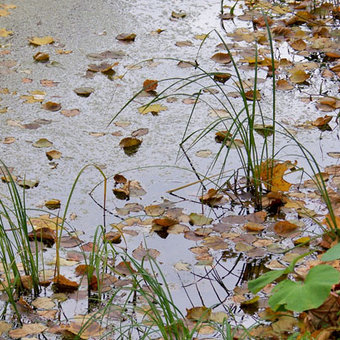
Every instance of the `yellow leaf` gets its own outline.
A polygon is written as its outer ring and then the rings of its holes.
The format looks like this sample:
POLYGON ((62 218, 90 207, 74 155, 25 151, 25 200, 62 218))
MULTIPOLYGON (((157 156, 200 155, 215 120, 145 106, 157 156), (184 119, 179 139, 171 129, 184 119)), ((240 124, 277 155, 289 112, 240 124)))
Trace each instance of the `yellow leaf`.
POLYGON ((10 14, 7 10, 3 9, 0 9, 0 17, 4 16, 8 16, 10 14))
POLYGON ((278 163, 273 160, 273 165, 271 160, 268 160, 261 163, 260 173, 260 177, 265 187, 269 190, 274 192, 281 191, 289 191, 291 184, 283 179, 284 174, 291 166, 291 162, 278 163))
POLYGON ((0 37, 6 37, 13 34, 13 31, 8 31, 4 28, 1 28, 0 31, 0 37))
POLYGON ((304 83, 308 78, 309 80, 310 75, 305 72, 304 70, 298 69, 291 74, 290 79, 293 83, 300 84, 304 83))
POLYGON ((40 46, 43 45, 52 44, 54 42, 54 38, 50 36, 47 36, 43 37, 34 37, 31 39, 29 39, 29 42, 34 45, 40 46))
POLYGON ((150 105, 146 105, 142 106, 137 110, 142 114, 146 114, 150 112, 153 114, 157 114, 161 111, 167 110, 167 107, 159 104, 152 104, 150 105))

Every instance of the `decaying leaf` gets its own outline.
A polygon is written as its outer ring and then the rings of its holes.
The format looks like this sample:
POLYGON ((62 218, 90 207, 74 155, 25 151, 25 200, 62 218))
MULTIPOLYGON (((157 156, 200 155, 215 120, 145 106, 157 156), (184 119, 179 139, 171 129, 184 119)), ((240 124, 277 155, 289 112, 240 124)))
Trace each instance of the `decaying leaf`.
POLYGON ((131 275, 137 272, 132 268, 131 263, 132 262, 120 262, 119 264, 115 266, 115 270, 121 275, 127 276, 131 275))
POLYGON ((152 114, 157 115, 160 111, 164 111, 167 110, 167 107, 160 104, 151 104, 149 105, 144 105, 139 108, 138 107, 138 111, 142 114, 146 114, 151 112, 152 114))
POLYGON ((301 84, 305 82, 306 80, 310 78, 310 75, 305 72, 306 71, 299 69, 297 69, 292 72, 290 77, 290 81, 296 84, 301 84))
POLYGON ((144 208, 145 213, 149 216, 153 216, 153 217, 162 215, 164 213, 165 209, 165 208, 159 205, 149 205, 144 208))
POLYGON ((76 116, 80 114, 80 110, 78 109, 72 109, 68 110, 61 110, 60 113, 65 116, 68 117, 72 117, 76 116))
POLYGON ((37 241, 42 242, 48 246, 49 247, 53 246, 56 240, 56 232, 52 229, 45 227, 41 227, 43 228, 38 228, 32 231, 28 234, 28 237, 30 241, 37 241))
POLYGON ((261 99, 261 95, 259 90, 256 90, 255 94, 255 98, 254 97, 254 91, 252 90, 248 90, 250 91, 246 91, 244 94, 247 100, 251 100, 251 101, 255 99, 257 102, 258 101, 261 99))
POLYGON ((323 117, 318 117, 314 122, 313 120, 312 125, 318 127, 322 127, 326 125, 331 121, 333 117, 331 116, 326 115, 323 117))
POLYGON ((69 326, 65 329, 69 332, 73 334, 77 337, 79 336, 80 339, 92 339, 101 337, 101 336, 104 332, 104 330, 99 323, 94 320, 90 315, 80 315, 75 318, 75 321, 70 322, 69 326))
POLYGON ((0 31, 0 37, 7 37, 13 34, 13 31, 9 31, 4 28, 1 28, 0 31))
POLYGON ((92 72, 96 72, 107 73, 111 71, 111 72, 113 71, 112 68, 118 64, 116 63, 111 64, 104 62, 98 65, 96 64, 92 64, 88 65, 88 70, 92 72))
POLYGON ((26 335, 30 335, 39 334, 43 332, 48 328, 47 326, 40 323, 32 323, 30 324, 25 324, 20 328, 14 329, 10 331, 9 332, 9 336, 15 339, 19 339, 28 336, 26 335))
POLYGON ((50 36, 46 36, 42 37, 34 37, 30 39, 29 40, 30 44, 32 44, 38 46, 44 45, 51 44, 54 42, 54 38, 50 36))
POLYGON ((143 244, 141 242, 140 244, 132 253, 133 257, 138 260, 146 260, 146 262, 149 258, 150 257, 154 259, 156 259, 160 254, 160 252, 158 250, 154 249, 144 248, 143 244))
POLYGON ((231 74, 229 73, 215 73, 214 76, 214 80, 217 82, 219 82, 223 84, 231 78, 231 74))
POLYGON ((61 204, 60 200, 56 199, 53 199, 49 200, 45 202, 45 206, 49 209, 53 210, 54 209, 59 209, 61 205, 61 204))
POLYGON ((26 189, 31 189, 38 186, 39 185, 39 181, 37 180, 28 180, 24 179, 26 180, 19 180, 18 179, 17 184, 20 186, 26 189))
POLYGON ((209 321, 212 312, 211 308, 208 308, 204 306, 200 307, 195 307, 188 309, 187 310, 186 318, 193 320, 202 322, 209 321))
POLYGON ((265 124, 264 125, 260 124, 254 124, 254 130, 260 135, 265 138, 272 135, 274 132, 273 125, 269 125, 265 124))
POLYGON ((165 218, 158 218, 153 220, 152 223, 165 228, 170 227, 178 223, 178 221, 174 219, 167 217, 163 217, 165 218))
POLYGON ((277 81, 276 86, 277 89, 280 90, 288 91, 293 89, 294 87, 293 85, 286 80, 285 79, 281 79, 277 81))
POLYGON ((212 188, 210 189, 209 189, 207 193, 200 197, 199 198, 201 202, 208 205, 213 206, 220 202, 222 200, 223 196, 218 190, 212 188))
POLYGON ((137 152, 142 142, 143 141, 139 139, 134 137, 126 137, 121 140, 119 144, 120 147, 123 148, 125 154, 129 156, 130 156, 137 152))
POLYGON ((121 232, 117 232, 111 231, 104 235, 104 240, 110 243, 117 244, 121 243, 122 236, 121 232))
POLYGON ((177 11, 172 11, 171 16, 173 18, 177 19, 181 18, 185 18, 187 14, 185 13, 187 12, 185 12, 181 10, 182 11, 176 12, 177 11))
POLYGON ((147 92, 154 91, 155 91, 158 85, 158 81, 156 80, 146 79, 143 83, 143 90, 147 92))
POLYGON ((212 223, 213 219, 211 218, 209 218, 201 214, 193 213, 192 213, 189 215, 190 219, 190 224, 199 226, 208 225, 212 223))
POLYGON ((49 141, 49 140, 45 138, 42 138, 38 140, 32 144, 33 147, 40 148, 47 148, 52 146, 53 144, 53 143, 49 141))

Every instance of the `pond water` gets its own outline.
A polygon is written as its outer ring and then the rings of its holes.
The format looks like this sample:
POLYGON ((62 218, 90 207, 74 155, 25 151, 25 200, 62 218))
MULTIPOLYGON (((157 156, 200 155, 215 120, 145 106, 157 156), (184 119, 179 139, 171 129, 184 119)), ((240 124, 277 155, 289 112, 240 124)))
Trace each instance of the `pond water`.
MULTIPOLYGON (((197 200, 199 186, 190 186, 179 193, 182 198, 169 195, 167 191, 197 180, 187 160, 180 151, 179 144, 186 129, 193 105, 190 101, 182 102, 200 87, 194 84, 185 89, 175 102, 161 102, 168 107, 157 116, 140 114, 137 109, 149 101, 151 97, 138 97, 109 125, 110 121, 129 99, 141 89, 145 79, 185 78, 198 72, 193 68, 181 68, 177 66, 179 60, 197 61, 204 70, 234 72, 232 66, 219 66, 210 57, 219 50, 215 47, 220 41, 215 32, 203 43, 198 36, 217 29, 233 47, 231 38, 225 36, 219 16, 221 4, 219 0, 175 1, 147 0, 135 1, 46 0, 12 1, 18 7, 11 10, 11 15, 1 18, 1 25, 15 33, 1 40, 1 51, 11 51, 1 57, 0 72, 2 93, 0 105, 8 110, 0 115, 1 141, 14 136, 15 142, 8 144, 0 143, 1 157, 8 167, 14 167, 13 174, 29 180, 39 180, 39 186, 26 192, 29 207, 41 208, 47 199, 58 198, 64 207, 75 178, 84 165, 97 164, 109 178, 106 224, 119 223, 115 208, 123 207, 126 202, 115 199, 112 193, 114 174, 121 172, 129 179, 139 181, 147 194, 130 201, 146 205, 160 203, 165 199, 177 202, 176 207, 184 207, 187 213, 203 211, 213 216, 210 210, 185 199, 197 200), (89 64, 101 63, 88 55, 109 50, 114 51, 120 55, 107 61, 115 63, 113 80, 99 72, 91 75, 86 72, 89 64), (44 91, 44 100, 60 103, 63 110, 79 109, 81 114, 71 117, 41 109, 41 103, 27 103, 20 97, 36 90, 44 91), (137 153, 127 156, 119 146, 120 140, 140 128, 149 128, 137 153), (51 35, 56 42, 52 45, 36 47, 29 44, 28 38, 51 35), (120 42, 115 37, 121 33, 136 33, 136 40, 131 43, 120 42), (50 54, 49 63, 36 63, 32 56, 39 51, 50 54), (87 98, 78 96, 73 90, 80 87, 92 87, 95 91, 87 98), (37 148, 32 144, 41 138, 46 138, 54 144, 49 148, 37 148), (63 156, 50 162, 44 153, 53 149, 60 151, 63 156), (172 11, 187 13, 186 18, 171 18, 172 11), (177 47, 175 42, 191 41, 191 46, 177 47), (41 127, 33 129, 23 125, 37 122, 41 127), (56 83, 49 82, 41 83, 45 78, 56 83), (58 50, 72 52, 59 54, 58 50)), ((162 251, 158 260, 164 263, 164 271, 174 287, 181 308, 188 307, 189 303, 176 273, 171 267, 178 262, 194 263, 193 255, 187 251, 196 242, 186 240, 180 235, 170 235, 165 240, 154 234, 141 232, 137 237, 127 236, 128 249, 133 250, 141 242, 146 242, 147 246, 162 251)), ((295 133, 294 126, 317 118, 320 114, 313 103, 305 103, 301 98, 319 94, 321 83, 323 92, 335 95, 337 90, 332 81, 322 80, 316 71, 312 86, 293 91, 277 93, 277 116, 279 122, 295 133)), ((78 215, 71 225, 86 234, 81 239, 91 238, 97 225, 103 223, 103 211, 88 194, 102 179, 98 171, 89 167, 80 177, 68 212, 78 215)), ((305 145, 323 165, 331 164, 332 160, 326 153, 334 150, 335 134, 323 134, 315 128, 297 132, 305 145)), ((206 137, 187 152, 197 171, 204 174, 220 147, 211 138, 206 137), (207 149, 212 153, 206 159, 195 156, 197 151, 207 149)), ((204 93, 188 127, 187 135, 193 131, 204 128, 213 121, 209 111, 222 108, 212 94, 204 93)), ((229 290, 233 289, 247 264, 234 258, 224 258, 220 271, 229 290), (232 275, 226 275, 232 267, 232 275)), ((271 115, 272 102, 271 79, 266 78, 266 71, 260 69, 259 74, 262 95, 261 108, 265 114, 271 115)), ((211 289, 211 280, 201 280, 199 288, 207 306, 216 303, 216 296, 211 289)), ((207 269, 191 267, 191 271, 179 273, 185 286, 198 279, 191 272, 204 276, 207 269)), ((224 22, 225 29, 231 32, 237 27, 251 27, 251 22, 237 20, 224 22)), ((283 158, 293 160, 298 159, 296 148, 283 153, 283 158)), ((200 296, 195 293, 196 285, 190 285, 194 305, 200 303, 200 296)), ((289 50, 280 48, 274 50, 276 56, 289 56, 289 50)), ((94 192, 97 201, 101 201, 103 186, 99 185, 94 192)), ((287 144, 287 139, 283 137, 277 140, 277 150, 287 144)), ((227 169, 231 171, 239 166, 233 157, 227 169)), ((238 111, 242 104, 240 98, 231 99, 238 111)), ((158 93, 172 82, 159 82, 158 93)), ((243 71, 249 79, 254 76, 253 71, 248 68, 243 71)), ((226 91, 235 91, 235 85, 226 85, 226 91)), ((212 175, 219 172, 218 165, 207 174, 212 175)), ((220 286, 218 291, 225 299, 226 292, 220 286)), ((248 45, 241 41, 238 47, 243 48, 248 45)), ((221 257, 218 250, 215 258, 221 257)), ((295 61, 303 58, 295 56, 295 61)))

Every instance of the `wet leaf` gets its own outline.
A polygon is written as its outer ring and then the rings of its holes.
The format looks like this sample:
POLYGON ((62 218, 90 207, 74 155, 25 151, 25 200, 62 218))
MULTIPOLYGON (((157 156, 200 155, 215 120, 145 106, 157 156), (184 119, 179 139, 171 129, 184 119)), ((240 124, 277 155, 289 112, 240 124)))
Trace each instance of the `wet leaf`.
POLYGON ((340 152, 328 152, 327 154, 328 156, 333 158, 338 159, 340 158, 340 152))
POLYGON ((49 141, 49 140, 45 138, 42 138, 38 140, 32 144, 33 147, 40 148, 47 148, 52 146, 53 144, 53 143, 49 141))
POLYGON ((195 154, 197 157, 206 158, 207 158, 212 155, 212 151, 210 150, 200 150, 195 153, 195 154))
POLYGON ((162 218, 158 218, 153 220, 152 223, 163 227, 169 227, 174 225, 178 223, 178 221, 177 220, 166 217, 162 218))
POLYGON ((146 250, 141 242, 140 244, 132 253, 133 257, 138 260, 149 260, 149 257, 155 259, 160 255, 160 252, 158 250, 154 249, 149 249, 148 247, 146 250))
POLYGON ((212 223, 213 219, 211 218, 209 218, 201 214, 193 213, 192 213, 189 215, 190 219, 190 224, 200 226, 208 225, 212 223))
POLYGON ((30 241, 34 241, 39 240, 37 241, 42 242, 45 244, 49 247, 53 246, 56 240, 56 233, 55 231, 51 229, 46 227, 41 227, 43 228, 37 228, 28 234, 28 237, 30 241))
POLYGON ((261 163, 261 168, 260 177, 264 184, 267 189, 274 192, 281 191, 287 191, 291 188, 291 184, 284 180, 283 177, 285 173, 291 166, 291 162, 287 162, 281 163, 273 162, 270 160, 261 163))
POLYGON ((90 87, 82 87, 74 89, 74 92, 79 96, 85 97, 89 97, 94 91, 94 88, 90 87))
POLYGON ((60 200, 56 199, 52 199, 47 201, 46 200, 45 205, 46 207, 51 210, 55 209, 59 209, 61 205, 61 204, 60 200))
POLYGON ((14 137, 5 137, 3 141, 2 140, 3 144, 11 144, 15 142, 16 140, 16 138, 14 137))
POLYGON ((220 194, 218 190, 212 188, 210 189, 209 189, 207 193, 200 197, 199 196, 200 201, 204 204, 209 204, 207 205, 213 206, 220 202, 222 200, 223 196, 224 195, 220 194))
MULTIPOLYGON (((254 91, 252 90, 248 90, 250 91, 246 91, 244 94, 247 100, 252 100, 250 101, 254 100, 254 91)), ((259 90, 256 90, 255 96, 255 100, 258 101, 261 99, 261 95, 259 90)))
POLYGON ((214 250, 219 250, 226 249, 228 248, 228 244, 222 238, 218 236, 208 236, 203 239, 203 245, 214 250))
POLYGON ((285 236, 298 228, 298 225, 295 224, 288 221, 280 221, 276 223, 275 222, 274 229, 275 233, 281 236, 285 236))
POLYGON ((198 34, 193 37, 197 40, 204 40, 210 35, 208 34, 198 34))
POLYGON ((195 307, 185 310, 187 311, 186 318, 190 320, 193 320, 202 322, 209 321, 211 316, 212 311, 211 308, 208 308, 204 306, 200 307, 195 307))
POLYGON ((54 87, 58 85, 59 83, 60 82, 56 82, 51 80, 46 79, 42 79, 41 81, 40 79, 40 84, 45 87, 54 87))
POLYGON ((53 38, 50 36, 46 36, 42 37, 34 37, 30 39, 29 40, 30 44, 32 44, 38 46, 52 44, 54 42, 54 38, 53 38))
POLYGON ((167 107, 160 104, 153 104, 149 105, 146 105, 142 106, 137 110, 142 114, 146 114, 150 112, 155 115, 157 115, 160 111, 164 111, 167 110, 167 107))
POLYGON ((92 319, 90 315, 87 316, 81 315, 75 318, 76 320, 72 322, 71 321, 68 327, 67 326, 67 331, 75 335, 75 339, 76 338, 84 339, 88 339, 99 338, 104 333, 104 329, 100 326, 100 324, 93 319, 92 319))
POLYGON ((25 324, 20 328, 19 328, 12 330, 9 331, 9 336, 15 339, 19 339, 28 336, 26 335, 31 335, 43 333, 48 327, 47 326, 40 323, 33 323, 29 324, 25 324))
POLYGON ((214 80, 217 82, 219 82, 223 84, 231 78, 231 74, 229 73, 215 73, 214 76, 214 80))
POLYGON ((43 109, 48 110, 54 112, 59 111, 61 108, 61 104, 59 103, 54 102, 50 101, 47 102, 42 105, 42 107, 43 109))
POLYGON ((111 69, 118 64, 115 64, 117 63, 111 64, 104 62, 98 65, 96 64, 92 64, 88 65, 88 70, 92 72, 96 72, 107 73, 110 71, 114 71, 111 69))
POLYGON ((294 40, 294 41, 290 43, 290 45, 294 50, 301 51, 306 50, 307 44, 301 39, 297 39, 299 40, 294 40))
POLYGON ((22 187, 26 189, 30 189, 38 186, 39 185, 39 181, 37 180, 18 180, 17 183, 20 187, 22 187))
POLYGON ((163 214, 165 210, 164 207, 163 207, 159 205, 149 205, 144 208, 145 213, 149 216, 153 216, 153 217, 162 215, 163 214))
POLYGON ((30 94, 32 95, 24 95, 20 96, 21 99, 25 99, 25 102, 23 103, 30 103, 43 102, 44 98, 46 94, 44 91, 43 91, 33 90, 35 91, 30 91, 30 94))
POLYGON ((53 150, 46 152, 46 155, 47 157, 50 161, 54 159, 60 159, 62 155, 62 153, 56 150, 53 150))
POLYGON ((116 38, 117 40, 127 42, 133 42, 135 40, 136 36, 136 34, 132 33, 123 33, 116 36, 116 38))
POLYGON ((62 275, 60 275, 53 278, 53 288, 55 292, 64 292, 62 293, 72 292, 76 290, 78 290, 79 284, 76 282, 68 279, 62 275))
POLYGON ((265 228, 266 227, 261 224, 256 223, 252 222, 247 222, 244 226, 244 227, 247 231, 254 232, 259 232, 265 229, 265 228))
POLYGON ((133 137, 140 137, 148 134, 149 133, 149 129, 147 128, 142 128, 138 129, 132 132, 131 135, 133 137))
POLYGON ((209 111, 209 116, 212 117, 218 117, 222 118, 226 117, 230 117, 230 114, 227 110, 223 109, 212 109, 210 110, 209 111))
POLYGON ((123 148, 126 148, 138 146, 142 143, 142 140, 141 140, 137 138, 131 137, 126 137, 128 138, 123 138, 120 142, 119 146, 123 148))
POLYGON ((191 41, 187 40, 185 41, 177 41, 175 44, 176 46, 181 47, 192 46, 193 44, 191 41))
POLYGON ((146 79, 143 83, 143 90, 147 92, 154 91, 155 91, 158 85, 158 81, 156 80, 146 79))
POLYGON ((121 243, 121 240, 122 236, 121 232, 116 232, 112 231, 107 233, 104 235, 104 240, 110 243, 117 244, 121 243))
POLYGON ((126 261, 128 262, 121 262, 117 265, 115 267, 116 271, 121 275, 126 276, 132 275, 132 273, 136 273, 136 271, 132 268, 131 263, 131 262, 126 261))
POLYGON ((50 57, 49 54, 41 52, 37 52, 33 57, 34 60, 38 62, 48 62, 50 57))
POLYGON ((51 298, 47 297, 39 297, 32 301, 32 305, 37 308, 40 309, 51 309, 55 307, 55 304, 51 298))
POLYGON ((196 67, 196 64, 194 62, 188 61, 181 61, 179 62, 178 62, 177 66, 181 68, 187 68, 196 67))
POLYGON ((227 64, 231 62, 231 59, 229 54, 225 53, 222 53, 221 52, 214 54, 211 58, 211 59, 220 64, 227 64))
POLYGON ((254 124, 254 130, 260 135, 265 138, 271 136, 274 132, 273 126, 271 125, 254 124))

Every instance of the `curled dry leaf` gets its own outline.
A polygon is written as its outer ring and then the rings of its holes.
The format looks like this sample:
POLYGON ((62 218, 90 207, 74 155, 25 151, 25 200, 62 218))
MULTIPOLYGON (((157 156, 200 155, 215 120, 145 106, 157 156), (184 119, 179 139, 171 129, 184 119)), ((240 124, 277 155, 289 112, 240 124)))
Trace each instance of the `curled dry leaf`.
POLYGON ((131 42, 135 40, 136 36, 136 34, 132 33, 123 33, 116 36, 116 38, 117 40, 127 42, 131 42))
POLYGON ((54 102, 50 101, 47 102, 42 105, 42 107, 43 109, 48 110, 54 112, 59 111, 61 108, 61 104, 59 103, 54 102))
POLYGON ((117 244, 121 243, 122 235, 120 232, 116 232, 112 231, 107 233, 104 235, 104 240, 110 243, 117 244))
POLYGON ((34 45, 39 46, 43 45, 52 44, 54 42, 54 38, 50 36, 46 36, 42 37, 34 37, 30 39, 29 38, 29 43, 34 45))
POLYGON ((85 97, 89 97, 94 91, 94 88, 90 87, 82 87, 74 89, 74 92, 79 96, 85 97))
POLYGON ((59 159, 61 158, 62 154, 60 151, 55 150, 51 150, 51 151, 46 152, 46 157, 47 155, 48 160, 59 159))
POLYGON ((318 117, 314 122, 313 120, 312 125, 318 127, 322 127, 326 125, 331 121, 333 117, 331 116, 326 115, 323 117, 318 117))
POLYGON ((34 60, 38 62, 48 62, 50 57, 49 58, 49 54, 41 52, 37 52, 33 57, 34 60))
POLYGON ((147 92, 154 91, 155 91, 158 85, 158 81, 156 80, 146 79, 143 83, 143 90, 147 92))
POLYGON ((225 53, 222 53, 221 52, 214 54, 211 58, 211 59, 220 64, 227 64, 231 62, 231 58, 229 54, 225 53))

